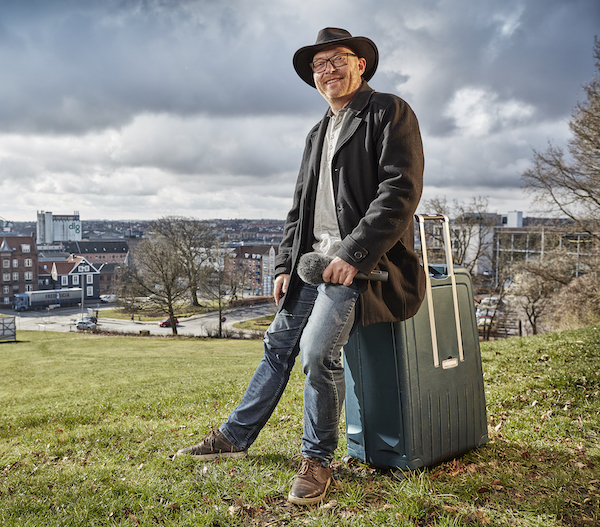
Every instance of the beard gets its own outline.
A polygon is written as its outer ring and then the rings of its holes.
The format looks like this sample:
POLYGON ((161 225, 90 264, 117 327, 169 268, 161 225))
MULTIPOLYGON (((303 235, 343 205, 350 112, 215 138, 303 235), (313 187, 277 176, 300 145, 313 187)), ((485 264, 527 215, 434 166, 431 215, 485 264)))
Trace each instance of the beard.
POLYGON ((315 84, 319 92, 330 105, 336 105, 342 107, 349 102, 360 87, 362 82, 362 77, 357 67, 351 68, 348 64, 347 71, 337 70, 333 72, 324 74, 319 78, 315 78, 315 84))

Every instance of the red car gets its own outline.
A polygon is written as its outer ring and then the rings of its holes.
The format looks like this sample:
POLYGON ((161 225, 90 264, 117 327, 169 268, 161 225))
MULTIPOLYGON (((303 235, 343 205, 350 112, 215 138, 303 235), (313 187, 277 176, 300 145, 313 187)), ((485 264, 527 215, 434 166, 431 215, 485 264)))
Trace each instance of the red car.
MULTIPOLYGON (((170 327, 171 325, 171 321, 169 317, 165 318, 158 323, 160 327, 170 327)), ((178 320, 176 317, 175 319, 175 323, 176 325, 178 324, 178 320)))

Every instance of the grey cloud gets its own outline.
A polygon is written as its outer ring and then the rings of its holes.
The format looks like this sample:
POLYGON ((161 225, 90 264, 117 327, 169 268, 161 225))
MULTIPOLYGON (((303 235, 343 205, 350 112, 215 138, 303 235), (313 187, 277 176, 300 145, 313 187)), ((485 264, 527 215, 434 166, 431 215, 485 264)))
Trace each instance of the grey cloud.
POLYGON ((591 0, 578 0, 566 3, 560 0, 538 1, 509 0, 501 3, 459 1, 451 2, 438 2, 427 9, 421 6, 408 10, 404 17, 406 27, 395 32, 387 27, 383 40, 382 62, 389 61, 403 73, 408 73, 404 61, 408 62, 414 82, 398 86, 400 91, 411 89, 407 94, 421 118, 432 133, 443 135, 452 131, 452 124, 440 111, 458 90, 466 86, 490 88, 504 99, 518 99, 539 109, 539 119, 569 115, 579 84, 593 72, 592 54, 593 36, 600 21, 600 4, 591 0), (419 68, 419 60, 413 57, 425 57, 424 63, 419 68), (442 16, 443 23, 436 22, 442 16), (582 49, 587 55, 582 58, 582 49))
POLYGON ((80 200, 99 217, 119 217, 118 208, 135 207, 135 216, 180 213, 211 209, 217 202, 238 211, 276 210, 282 218, 292 190, 306 134, 327 108, 318 93, 297 78, 290 60, 296 48, 313 42, 320 27, 335 25, 374 39, 380 50, 380 70, 369 84, 377 90, 395 92, 406 99, 419 117, 426 151, 426 185, 471 191, 474 180, 491 194, 520 186, 519 173, 531 155, 531 147, 544 147, 547 137, 564 141, 567 120, 583 83, 591 79, 593 38, 600 20, 600 3, 596 0, 506 0, 502 2, 462 0, 378 0, 349 0, 343 4, 307 0, 300 5, 271 0, 102 0, 3 0, 0 6, 0 62, 4 65, 0 82, 0 187, 6 197, 7 181, 15 182, 24 198, 7 204, 0 195, 0 207, 48 208, 49 198, 58 206, 80 200), (78 181, 88 182, 89 199, 78 181))
POLYGON ((260 35, 252 36, 252 23, 243 26, 246 7, 239 3, 240 11, 223 9, 220 4, 212 2, 167 3, 139 3, 147 9, 134 9, 135 2, 108 2, 99 4, 82 1, 77 9, 33 11, 26 19, 7 7, 1 8, 3 23, 0 57, 6 75, 0 87, 0 97, 12 103, 0 107, 0 125, 3 130, 50 133, 80 133, 84 131, 124 125, 140 112, 167 112, 182 115, 194 114, 223 115, 294 112, 310 104, 307 96, 298 91, 300 106, 291 104, 292 98, 272 97, 275 92, 295 92, 298 83, 291 65, 291 51, 285 45, 273 46, 278 37, 285 43, 281 29, 263 39, 260 35))

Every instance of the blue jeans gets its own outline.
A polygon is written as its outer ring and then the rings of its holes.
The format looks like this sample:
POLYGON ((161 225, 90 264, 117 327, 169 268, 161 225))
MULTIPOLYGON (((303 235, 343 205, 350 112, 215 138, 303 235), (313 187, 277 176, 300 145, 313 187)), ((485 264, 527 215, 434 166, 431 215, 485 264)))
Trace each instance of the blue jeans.
POLYGON ((220 430, 237 449, 246 449, 252 444, 276 407, 287 384, 292 369, 299 352, 305 375, 304 398, 304 429, 302 441, 302 456, 320 459, 325 465, 332 461, 338 442, 340 413, 345 397, 345 384, 340 350, 347 342, 356 321, 356 303, 360 294, 354 286, 346 287, 342 285, 322 284, 318 286, 304 284, 294 291, 287 291, 292 297, 286 303, 286 308, 279 311, 264 338, 264 356, 257 368, 240 403, 221 426, 220 430))

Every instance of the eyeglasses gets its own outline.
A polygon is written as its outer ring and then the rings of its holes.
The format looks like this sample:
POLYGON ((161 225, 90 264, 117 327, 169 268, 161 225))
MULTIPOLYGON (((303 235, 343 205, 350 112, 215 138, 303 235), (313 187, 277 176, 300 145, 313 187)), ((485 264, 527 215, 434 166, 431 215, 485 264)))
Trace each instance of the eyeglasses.
POLYGON ((327 59, 320 59, 310 63, 311 68, 314 73, 321 73, 325 71, 327 66, 327 62, 330 62, 332 66, 336 69, 347 65, 349 56, 357 57, 357 55, 350 53, 341 53, 327 59))

